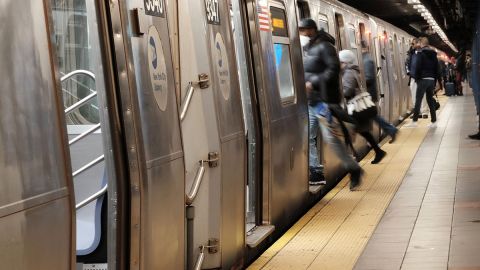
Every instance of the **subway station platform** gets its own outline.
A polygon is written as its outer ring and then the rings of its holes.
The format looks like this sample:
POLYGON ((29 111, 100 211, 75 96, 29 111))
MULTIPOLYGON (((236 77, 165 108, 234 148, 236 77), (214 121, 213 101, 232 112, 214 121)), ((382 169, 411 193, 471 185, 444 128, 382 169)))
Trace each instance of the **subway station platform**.
POLYGON ((382 148, 389 153, 380 165, 369 164, 374 154, 369 154, 361 163, 366 173, 360 189, 354 192, 350 191, 348 185, 349 177, 346 177, 254 262, 248 269, 448 269, 467 270, 480 269, 480 141, 469 140, 467 135, 476 132, 478 123, 472 94, 461 97, 440 97, 442 105, 437 128, 428 128, 429 120, 419 120, 419 128, 402 127, 396 142, 392 144, 384 143, 382 148))

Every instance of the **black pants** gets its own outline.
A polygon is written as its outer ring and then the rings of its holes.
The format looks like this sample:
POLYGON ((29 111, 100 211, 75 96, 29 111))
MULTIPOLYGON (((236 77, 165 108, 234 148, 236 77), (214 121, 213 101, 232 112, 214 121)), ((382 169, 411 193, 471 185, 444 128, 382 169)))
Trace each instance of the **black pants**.
POLYGON ((435 101, 433 97, 436 84, 435 80, 421 79, 417 81, 417 87, 415 104, 414 111, 413 121, 417 121, 419 117, 421 103, 424 95, 426 95, 426 99, 430 110, 431 118, 432 123, 436 122, 436 114, 435 101))
POLYGON ((376 154, 381 151, 380 147, 378 145, 373 136, 370 132, 360 132, 359 134, 367 140, 367 141, 372 147, 376 154))

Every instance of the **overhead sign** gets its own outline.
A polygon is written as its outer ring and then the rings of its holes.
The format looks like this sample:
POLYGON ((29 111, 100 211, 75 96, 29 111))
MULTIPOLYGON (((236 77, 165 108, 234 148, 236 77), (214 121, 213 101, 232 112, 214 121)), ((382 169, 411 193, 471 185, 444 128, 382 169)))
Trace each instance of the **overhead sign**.
POLYGON ((164 0, 144 0, 144 2, 145 14, 148 15, 160 17, 165 17, 165 7, 164 0))
POLYGON ((168 96, 168 89, 167 74, 164 54, 163 51, 163 47, 156 27, 152 25, 148 30, 147 41, 147 53, 148 67, 150 75, 150 79, 153 92, 156 102, 160 110, 165 111, 167 106, 168 96))
POLYGON ((219 4, 219 0, 205 0, 206 15, 207 23, 211 24, 220 25, 220 21, 219 4))

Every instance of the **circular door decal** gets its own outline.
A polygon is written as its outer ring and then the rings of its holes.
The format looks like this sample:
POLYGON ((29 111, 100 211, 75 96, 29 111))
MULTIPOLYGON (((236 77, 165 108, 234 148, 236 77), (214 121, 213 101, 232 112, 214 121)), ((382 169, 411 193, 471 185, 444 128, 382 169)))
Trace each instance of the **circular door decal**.
POLYGON ((216 70, 219 82, 220 89, 223 96, 225 100, 228 100, 230 96, 230 76, 229 65, 226 48, 222 37, 220 33, 217 33, 215 39, 213 51, 213 57, 215 62, 216 70))
POLYGON ((168 96, 168 88, 165 59, 163 52, 163 47, 156 27, 152 25, 148 30, 147 43, 147 55, 150 78, 152 88, 156 102, 160 109, 160 110, 165 111, 167 106, 168 96))

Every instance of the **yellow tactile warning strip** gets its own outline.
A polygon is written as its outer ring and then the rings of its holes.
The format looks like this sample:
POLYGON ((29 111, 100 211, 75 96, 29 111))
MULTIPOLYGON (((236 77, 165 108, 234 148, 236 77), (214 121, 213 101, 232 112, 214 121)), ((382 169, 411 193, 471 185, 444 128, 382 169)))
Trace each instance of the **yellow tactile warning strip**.
MULTIPOLYGON (((397 141, 393 144, 384 144, 382 148, 389 153, 381 164, 374 165, 370 164, 373 154, 369 154, 361 163, 365 173, 362 184, 359 191, 351 192, 348 186, 349 176, 346 177, 311 209, 291 228, 256 260, 248 269, 352 269, 402 181, 414 157, 428 130, 427 125, 430 121, 419 121, 419 127, 413 129, 401 128, 397 141)), ((443 106, 447 98, 440 97, 443 106)))

